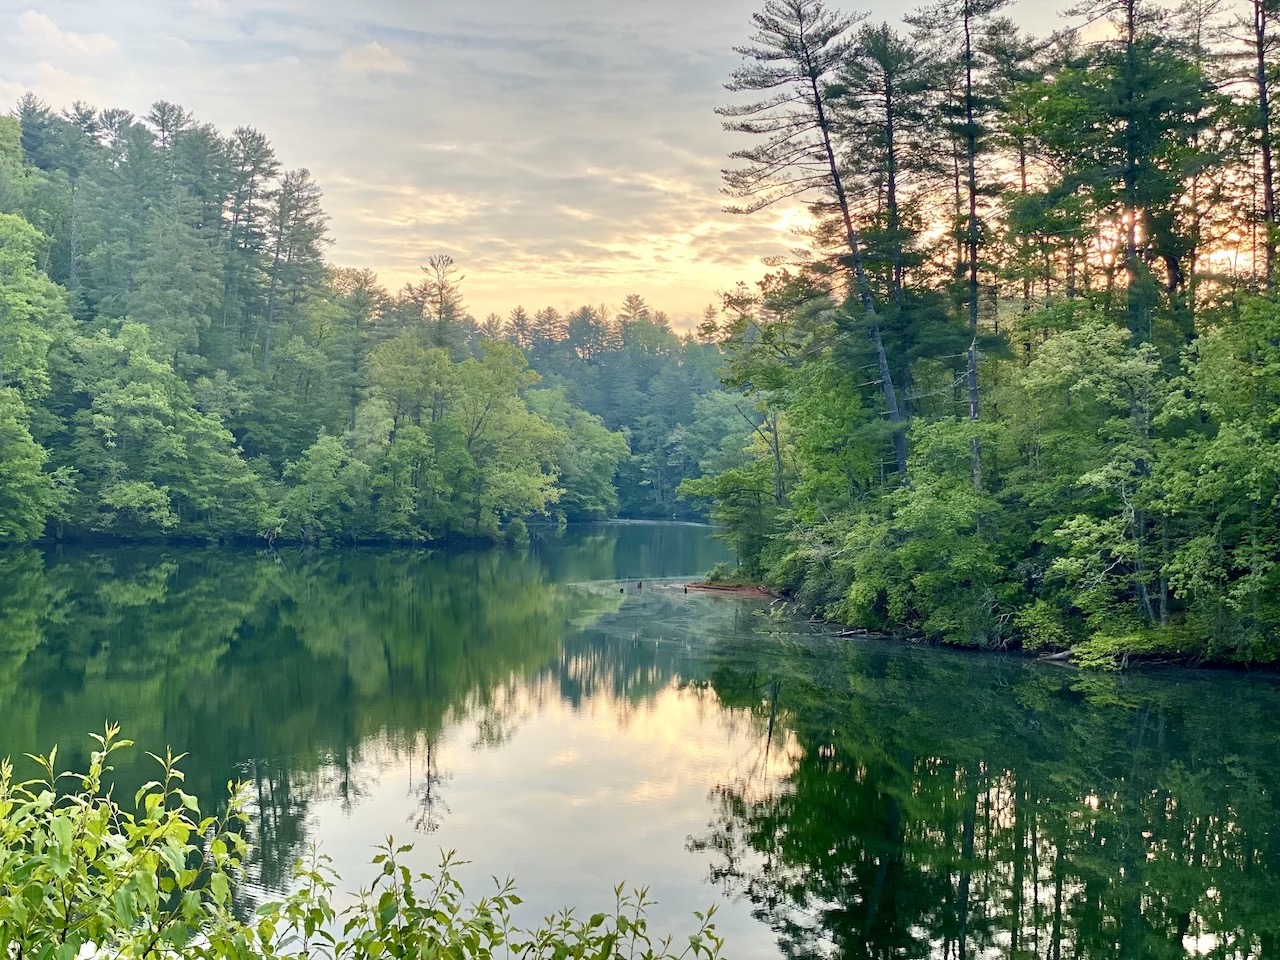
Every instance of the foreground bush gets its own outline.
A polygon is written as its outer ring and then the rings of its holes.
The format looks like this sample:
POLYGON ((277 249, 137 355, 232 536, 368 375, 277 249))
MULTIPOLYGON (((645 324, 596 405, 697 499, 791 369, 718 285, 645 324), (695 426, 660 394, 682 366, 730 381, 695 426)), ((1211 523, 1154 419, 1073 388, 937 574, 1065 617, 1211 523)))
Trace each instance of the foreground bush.
POLYGON ((643 890, 628 895, 616 887, 614 910, 580 919, 567 910, 529 929, 513 925, 510 911, 521 902, 509 881, 488 897, 470 903, 449 869, 457 863, 447 856, 437 874, 415 874, 398 859, 411 848, 387 843, 373 859, 378 878, 343 910, 332 905, 337 879, 326 858, 316 855, 296 868, 294 892, 282 901, 264 904, 246 920, 236 915, 231 894, 248 850, 239 830, 247 819, 239 791, 233 788, 225 816, 201 817, 197 800, 182 790, 181 756, 155 756, 161 775, 138 790, 130 814, 105 782, 112 754, 133 745, 110 726, 97 741, 87 773, 56 772, 56 748, 46 757, 32 757, 43 772, 37 779, 16 783, 10 760, 0 764, 0 958, 67 960, 80 957, 145 958, 195 957, 222 960, 283 957, 346 958, 580 958, 584 960, 713 960, 722 947, 708 912, 695 914, 700 926, 680 949, 650 934, 644 914, 650 902, 643 890))

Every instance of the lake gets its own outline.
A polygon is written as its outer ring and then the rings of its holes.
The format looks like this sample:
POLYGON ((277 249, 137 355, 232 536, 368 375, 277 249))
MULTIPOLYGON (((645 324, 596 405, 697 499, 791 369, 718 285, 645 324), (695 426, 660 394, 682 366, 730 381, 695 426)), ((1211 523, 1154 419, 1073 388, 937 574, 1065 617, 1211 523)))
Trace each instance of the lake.
MULTIPOLYGON (((1124 675, 1089 674, 1015 657, 852 639, 768 612, 767 604, 684 592, 682 584, 728 556, 704 526, 627 523, 538 530, 528 550, 269 552, 181 547, 125 547, 0 551, 0 756, 59 746, 65 765, 86 764, 89 732, 117 719, 141 748, 187 750, 188 787, 214 808, 232 779, 247 784, 256 852, 243 896, 248 903, 283 889, 292 863, 316 843, 354 887, 368 880, 372 847, 388 835, 416 844, 413 863, 427 869, 449 848, 470 863, 459 871, 476 897, 495 876, 516 878, 528 919, 566 905, 586 911, 610 907, 615 883, 649 886, 656 928, 688 932, 690 911, 716 903, 729 957, 1280 957, 1280 686, 1272 676, 1149 669, 1124 675)), ((117 769, 122 790, 150 776, 140 749, 117 769)))

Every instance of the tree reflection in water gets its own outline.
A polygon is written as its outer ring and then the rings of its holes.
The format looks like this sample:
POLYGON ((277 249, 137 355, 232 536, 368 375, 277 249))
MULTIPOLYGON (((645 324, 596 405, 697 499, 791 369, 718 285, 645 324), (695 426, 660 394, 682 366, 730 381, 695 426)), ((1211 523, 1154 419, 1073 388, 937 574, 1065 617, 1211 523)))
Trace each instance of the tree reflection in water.
MULTIPOLYGON (((0 551, 0 756, 18 756, 57 743, 70 768, 87 765, 86 734, 111 717, 139 744, 187 750, 187 789, 212 805, 225 797, 228 781, 244 781, 255 813, 251 827, 260 885, 278 890, 311 840, 307 818, 314 804, 334 800, 349 814, 357 808, 381 770, 404 756, 413 762, 409 788, 419 799, 409 823, 427 833, 449 812, 438 748, 445 732, 465 721, 475 722, 477 744, 494 749, 511 738, 530 708, 525 688, 540 674, 555 676, 554 693, 574 700, 601 686, 624 693, 667 685, 675 666, 655 668, 652 653, 583 647, 582 631, 632 598, 597 584, 627 569, 648 574, 706 570, 726 554, 702 526, 636 524, 543 531, 530 551, 415 551, 363 549, 311 554, 163 547, 117 547, 44 554, 34 550, 0 551)), ((152 774, 145 756, 136 751, 117 765, 117 784, 129 795, 152 774)))
MULTIPOLYGON (((620 864, 618 877, 706 861, 714 884, 748 902, 789 956, 1080 958, 1280 955, 1279 691, 1270 678, 1173 672, 1101 677, 995 656, 791 635, 747 605, 661 590, 649 580, 674 571, 707 569, 723 556, 703 529, 623 527, 544 536, 528 553, 359 551, 309 555, 162 548, 0 553, 0 754, 16 755, 58 742, 68 766, 84 766, 85 733, 117 718, 139 743, 189 751, 188 788, 208 804, 223 796, 228 780, 245 781, 254 807, 255 882, 279 890, 294 859, 316 840, 321 806, 358 820, 384 796, 390 774, 398 804, 381 832, 444 831, 463 813, 476 814, 476 784, 451 779, 472 750, 514 761, 512 740, 537 717, 600 714, 597 762, 617 745, 648 742, 686 767, 649 772, 692 786, 692 817, 675 835, 675 865, 644 849, 644 868, 620 864), (699 862, 679 851, 707 782, 713 783, 709 825, 688 841, 699 862), (724 728, 724 747, 700 739, 717 766, 673 741, 724 728), (644 594, 599 582, 625 574, 645 574, 644 594), (679 702, 687 712, 679 723, 654 705, 679 702), (633 741, 624 734, 631 723, 646 727, 633 741), (712 714, 725 723, 687 728, 712 714)), ((607 795, 641 805, 625 776, 637 769, 632 757, 611 769, 607 795)), ((576 781, 541 794, 543 816, 559 796, 590 797, 595 785, 576 781)), ((128 796, 151 772, 142 761, 116 771, 128 796)), ((622 810, 593 808, 597 823, 619 824, 622 810)), ((626 822, 643 825, 652 808, 637 805, 626 822)), ((526 813, 517 806, 483 806, 515 819, 526 813)), ((558 777, 590 778, 594 770, 574 766, 558 777)), ((541 749, 558 749, 543 725, 541 749)))
POLYGON ((723 703, 783 726, 794 743, 786 776, 769 790, 745 777, 723 783, 713 792, 714 818, 707 833, 691 838, 691 848, 714 853, 713 881, 751 900, 758 917, 775 929, 787 956, 902 957, 1177 957, 1200 953, 1224 957, 1271 957, 1280 947, 1280 824, 1275 683, 1245 677, 1164 672, 1134 676, 1090 675, 1014 660, 876 643, 796 643, 776 634, 722 647, 711 683, 723 703))

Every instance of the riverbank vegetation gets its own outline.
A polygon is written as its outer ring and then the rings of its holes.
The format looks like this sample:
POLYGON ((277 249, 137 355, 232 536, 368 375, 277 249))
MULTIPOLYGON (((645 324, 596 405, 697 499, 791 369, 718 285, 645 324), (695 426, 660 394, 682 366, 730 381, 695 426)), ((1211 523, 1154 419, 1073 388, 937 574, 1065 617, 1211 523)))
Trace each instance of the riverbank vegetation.
POLYGON ((392 294, 370 272, 332 267, 320 189, 305 169, 285 170, 263 133, 243 127, 227 135, 161 100, 145 116, 76 104, 58 113, 28 95, 0 130, 0 542, 78 535, 358 541, 522 538, 527 520, 712 514, 741 556, 741 573, 833 620, 963 645, 1071 649, 1079 661, 1107 665, 1137 656, 1268 664, 1280 656, 1280 318, 1271 100, 1276 73, 1272 6, 1249 0, 1244 21, 1223 6, 1131 0, 1081 6, 1049 37, 1027 35, 1009 17, 1011 0, 937 0, 899 25, 874 23, 810 0, 768 0, 728 85, 735 99, 719 113, 741 140, 724 185, 740 213, 800 202, 812 216, 804 250, 754 285, 739 285, 686 336, 637 295, 617 307, 515 309, 478 320, 466 313, 460 269, 447 255, 426 256, 421 278, 392 294))
POLYGON ((1081 4, 1051 37, 1030 36, 1015 27, 1004 0, 941 0, 898 25, 868 23, 812 0, 768 0, 728 87, 735 95, 721 115, 743 144, 726 175, 726 191, 745 214, 799 197, 813 214, 807 255, 726 297, 724 317, 703 331, 726 349, 728 384, 753 398, 760 418, 748 461, 683 486, 687 495, 707 498, 741 557, 743 572, 836 621, 970 646, 1071 649, 1080 662, 1114 665, 1135 656, 1272 664, 1280 654, 1280 319, 1271 101, 1277 69, 1272 5, 1261 0, 1234 6, 1126 1, 1081 4))
POLYGON ((649 931, 644 911, 652 905, 643 889, 629 894, 617 887, 611 909, 582 919, 568 910, 525 929, 512 916, 522 901, 509 881, 472 903, 450 871, 455 864, 447 855, 438 873, 415 873, 400 862, 411 848, 388 842, 373 858, 376 879, 357 896, 340 895, 329 861, 318 853, 297 867, 291 892, 280 901, 253 906, 237 899, 237 884, 248 849, 240 830, 248 820, 242 798, 234 791, 223 815, 202 818, 198 798, 184 790, 179 755, 155 756, 158 777, 139 788, 131 808, 111 792, 112 756, 134 746, 108 725, 84 772, 62 772, 56 766, 56 750, 34 759, 41 773, 33 780, 16 780, 10 761, 0 763, 0 877, 0 948, 5 956, 61 958, 106 954, 125 960, 176 957, 234 960, 296 956, 338 958, 445 956, 487 956, 499 950, 518 958, 578 956, 651 960, 715 959, 722 948, 709 912, 696 914, 697 928, 679 949, 649 931))
POLYGON ((242 126, 227 136, 173 104, 158 101, 145 116, 78 103, 59 113, 29 95, 0 124, 0 543, 79 535, 353 541, 520 537, 527 519, 694 515, 675 495, 678 484, 740 443, 751 423, 718 383, 719 347, 674 333, 665 315, 634 295, 617 310, 588 306, 564 315, 553 307, 476 320, 466 311, 460 268, 446 255, 427 256, 420 279, 390 294, 370 271, 335 268, 325 260, 330 240, 320 189, 306 169, 285 170, 264 134, 242 126))

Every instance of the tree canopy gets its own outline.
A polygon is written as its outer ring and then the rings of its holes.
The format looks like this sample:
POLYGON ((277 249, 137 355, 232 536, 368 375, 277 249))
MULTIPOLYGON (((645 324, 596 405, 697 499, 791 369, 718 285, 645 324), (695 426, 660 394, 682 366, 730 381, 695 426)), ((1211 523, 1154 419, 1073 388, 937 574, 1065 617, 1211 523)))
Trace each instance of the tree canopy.
POLYGON ((476 322, 466 308, 463 267, 446 254, 426 254, 420 278, 391 294, 372 272, 338 268, 327 261, 331 239, 320 187, 307 169, 285 169, 263 132, 241 126, 227 136, 175 104, 159 100, 144 116, 77 103, 59 113, 27 94, 0 128, 0 542, 76 536, 358 541, 520 537, 526 521, 631 516, 696 516, 701 508, 676 497, 679 484, 715 461, 726 435, 750 427, 726 417, 699 423, 697 404, 725 395, 716 375, 720 348, 674 332, 665 316, 634 294, 617 310, 586 306, 566 316, 551 306, 476 322))
POLYGON ((815 0, 770 0, 753 20, 754 40, 726 88, 772 97, 722 109, 729 130, 755 137, 725 176, 725 191, 746 213, 788 195, 807 205, 815 220, 806 251, 726 299, 725 322, 706 327, 725 349, 729 384, 760 410, 762 420, 738 460, 683 485, 687 495, 705 500, 741 554, 742 575, 763 580, 821 615, 850 624, 966 645, 1068 649, 1082 662, 1115 666, 1135 656, 1264 663, 1280 659, 1280 481, 1273 348, 1280 331, 1280 304, 1275 297, 1271 95, 1277 72, 1268 3, 1242 25, 1220 4, 1169 7, 1149 0, 1081 4, 1048 38, 1028 37, 1003 16, 1004 2, 948 0, 909 16, 905 25, 865 24, 815 0))

